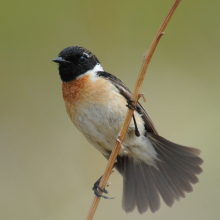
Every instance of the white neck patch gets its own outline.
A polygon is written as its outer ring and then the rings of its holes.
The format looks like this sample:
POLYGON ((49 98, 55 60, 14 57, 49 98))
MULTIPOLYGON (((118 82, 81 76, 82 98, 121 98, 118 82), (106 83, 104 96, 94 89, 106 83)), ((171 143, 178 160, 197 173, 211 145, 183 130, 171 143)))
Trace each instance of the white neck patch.
POLYGON ((88 74, 89 74, 91 79, 94 81, 95 81, 99 78, 98 77, 96 73, 99 71, 104 71, 104 70, 100 63, 97 63, 95 67, 91 70, 89 70, 83 74, 76 78, 84 77, 82 76, 84 76, 88 74))

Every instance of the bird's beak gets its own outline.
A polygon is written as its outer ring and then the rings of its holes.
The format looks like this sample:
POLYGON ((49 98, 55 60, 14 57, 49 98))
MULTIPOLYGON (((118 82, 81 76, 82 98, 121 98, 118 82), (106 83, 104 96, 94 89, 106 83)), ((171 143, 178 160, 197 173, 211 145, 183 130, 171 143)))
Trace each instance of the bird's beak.
POLYGON ((51 61, 58 63, 71 63, 71 62, 66 60, 61 57, 58 57, 56 58, 51 61))

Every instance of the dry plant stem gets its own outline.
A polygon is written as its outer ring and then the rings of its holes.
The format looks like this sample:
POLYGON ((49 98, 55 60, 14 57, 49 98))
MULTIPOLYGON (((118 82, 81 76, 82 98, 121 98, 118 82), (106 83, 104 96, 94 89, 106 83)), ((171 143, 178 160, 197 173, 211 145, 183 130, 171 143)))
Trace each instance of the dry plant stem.
MULTIPOLYGON (((141 86, 144 79, 145 74, 151 59, 157 45, 162 35, 164 35, 164 31, 168 23, 177 7, 181 0, 176 0, 165 18, 154 39, 150 46, 149 50, 147 52, 144 57, 140 72, 135 88, 135 90, 132 96, 132 100, 134 101, 134 105, 136 105, 138 101, 139 97, 140 91, 141 86)), ((128 109, 126 117, 123 125, 121 129, 115 145, 110 157, 105 171, 101 180, 100 185, 101 188, 105 188, 113 167, 122 144, 128 128, 132 117, 133 113, 134 110, 130 109, 128 109)), ((89 212, 87 218, 87 220, 92 220, 96 210, 101 197, 99 197, 95 196, 89 212)))

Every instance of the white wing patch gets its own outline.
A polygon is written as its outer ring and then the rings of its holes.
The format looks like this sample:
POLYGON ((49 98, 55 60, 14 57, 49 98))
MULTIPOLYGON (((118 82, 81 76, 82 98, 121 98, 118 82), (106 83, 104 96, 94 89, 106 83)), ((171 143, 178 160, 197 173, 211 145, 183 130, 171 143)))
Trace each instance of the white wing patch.
POLYGON ((83 74, 76 78, 78 78, 83 77, 88 74, 90 75, 91 80, 96 81, 99 77, 98 75, 97 77, 97 72, 101 71, 105 71, 104 70, 100 63, 97 63, 95 67, 91 70, 89 70, 83 74))

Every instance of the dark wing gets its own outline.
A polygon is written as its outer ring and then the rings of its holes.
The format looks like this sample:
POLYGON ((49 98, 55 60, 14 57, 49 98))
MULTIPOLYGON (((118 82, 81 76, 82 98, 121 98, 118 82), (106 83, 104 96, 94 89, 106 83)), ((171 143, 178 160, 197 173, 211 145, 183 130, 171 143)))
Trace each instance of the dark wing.
MULTIPOLYGON (((128 87, 119 79, 113 75, 109 73, 100 71, 96 73, 98 74, 97 75, 106 79, 110 81, 119 91, 127 100, 132 98, 132 94, 128 87)), ((138 113, 141 114, 143 119, 145 123, 145 128, 147 132, 154 132, 152 133, 158 134, 158 133, 152 121, 147 113, 140 103, 138 101, 137 105, 138 109, 138 113)))
MULTIPOLYGON (((127 212, 132 212, 136 206, 140 214, 146 212, 149 207, 152 212, 156 212, 160 206, 160 195, 165 203, 170 207, 172 206, 175 200, 179 200, 181 197, 185 197, 185 192, 190 192, 193 190, 191 186, 199 181, 197 175, 203 171, 200 166, 203 162, 199 155, 200 151, 196 149, 183 146, 172 142, 158 135, 156 130, 150 118, 139 102, 137 105, 139 109, 137 111, 142 115, 145 125, 147 131, 147 135, 156 152, 158 157, 157 164, 157 168, 149 165, 144 161, 138 161, 132 157, 118 155, 115 167, 123 176, 123 196, 122 207, 127 212)), ((126 99, 131 99, 132 93, 123 82, 111 74, 104 72, 98 72, 99 76, 103 77, 110 81, 120 92, 126 99)))

